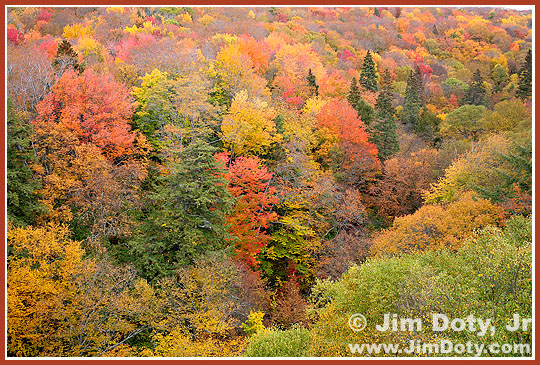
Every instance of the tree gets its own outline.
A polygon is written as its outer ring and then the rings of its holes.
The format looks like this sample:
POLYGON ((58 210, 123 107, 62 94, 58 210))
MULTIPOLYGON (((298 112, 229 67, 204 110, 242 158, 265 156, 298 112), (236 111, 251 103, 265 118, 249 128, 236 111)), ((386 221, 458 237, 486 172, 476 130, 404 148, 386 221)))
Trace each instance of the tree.
POLYGON ((209 81, 197 72, 182 74, 172 77, 167 73, 154 69, 151 73, 143 76, 140 87, 134 87, 132 94, 136 97, 137 105, 133 120, 134 127, 138 129, 146 136, 153 147, 152 156, 156 160, 161 161, 167 158, 170 150, 182 145, 184 140, 207 134, 217 128, 213 121, 215 117, 216 108, 209 103, 209 81))
POLYGON ((533 50, 529 49, 526 56, 519 75, 519 85, 516 94, 519 98, 523 99, 527 99, 531 97, 532 93, 532 51, 533 50))
POLYGON ((357 112, 359 117, 366 126, 370 125, 370 124, 374 118, 375 113, 373 109, 362 97, 358 85, 357 81, 355 77, 352 78, 350 88, 347 98, 349 102, 357 112))
POLYGON ((267 103, 257 98, 253 99, 249 97, 247 91, 241 91, 235 96, 228 113, 225 117, 222 123, 221 129, 225 146, 231 150, 231 156, 258 154, 265 152, 273 143, 279 141, 281 137, 276 130, 275 119, 275 112, 267 103))
POLYGON ((9 219, 16 225, 34 224, 36 219, 36 215, 43 211, 43 207, 39 202, 38 191, 41 187, 41 181, 35 177, 31 167, 37 160, 31 145, 32 126, 21 122, 14 112, 12 102, 8 98, 7 107, 7 211, 9 219))
POLYGON ((317 116, 319 145, 316 152, 321 161, 333 167, 344 174, 344 178, 359 188, 364 188, 366 183, 372 180, 380 165, 377 155, 378 151, 376 146, 370 142, 363 123, 357 116, 356 112, 347 101, 335 99, 325 104, 317 116))
POLYGON ((441 140, 439 133, 439 127, 442 121, 439 117, 434 114, 431 110, 426 107, 423 107, 414 130, 416 134, 432 145, 437 146, 440 144, 441 140))
POLYGON ((44 151, 49 150, 51 145, 65 139, 70 135, 77 139, 79 143, 92 143, 98 146, 109 159, 114 159, 126 154, 131 154, 136 134, 130 131, 129 121, 133 113, 132 104, 127 89, 113 80, 109 75, 99 75, 91 71, 87 71, 80 75, 71 70, 67 70, 52 88, 50 92, 37 107, 38 114, 34 123, 41 147, 44 151), (60 138, 52 141, 56 137, 60 138))
POLYGON ((450 112, 440 125, 440 131, 442 135, 455 138, 470 139, 476 141, 479 137, 482 130, 482 126, 479 122, 486 112, 486 107, 482 105, 464 105, 450 112))
POLYGON ((477 105, 485 105, 486 101, 486 91, 483 85, 483 79, 481 73, 478 68, 474 73, 472 81, 462 101, 462 104, 477 105))
POLYGON ((390 72, 386 70, 383 75, 383 80, 381 89, 375 106, 376 116, 375 120, 369 124, 367 131, 370 137, 369 141, 377 147, 379 160, 382 162, 392 155, 399 151, 399 146, 398 137, 396 131, 397 127, 394 116, 395 112, 392 102, 393 101, 390 72))
POLYGON ((309 69, 306 79, 308 82, 308 86, 311 88, 312 92, 312 96, 318 96, 319 94, 319 87, 316 82, 316 78, 311 69, 309 69))
POLYGON ((425 102, 424 97, 424 91, 422 78, 422 74, 418 66, 415 71, 409 75, 406 88, 403 108, 401 120, 404 124, 414 128, 417 124, 420 111, 425 102))
POLYGON ((77 53, 73 48, 70 42, 64 39, 58 46, 56 55, 52 63, 52 65, 56 72, 57 77, 60 78, 66 70, 72 69, 79 74, 82 74, 85 68, 84 64, 79 63, 79 57, 77 53))
POLYGON ((410 153, 401 152, 386 161, 384 165, 382 177, 370 186, 368 199, 376 209, 378 215, 384 218, 402 216, 413 213, 423 205, 423 194, 425 190, 429 188, 431 184, 435 182, 442 172, 437 170, 438 160, 438 154, 436 150, 432 149, 424 149, 410 153))
POLYGON ((278 201, 275 188, 268 185, 273 176, 257 157, 239 157, 232 162, 227 153, 221 153, 216 157, 229 170, 224 176, 228 183, 228 190, 237 201, 232 211, 226 218, 230 234, 235 237, 229 240, 236 246, 236 258, 248 265, 253 270, 258 270, 259 264, 258 255, 267 244, 270 238, 266 232, 271 222, 277 219, 277 214, 271 211, 273 207, 278 201))
POLYGON ((223 248, 227 237, 226 216, 232 207, 233 199, 227 189, 227 180, 222 177, 225 172, 222 165, 214 158, 216 149, 204 141, 197 139, 184 148, 171 162, 165 175, 158 178, 158 184, 149 198, 149 206, 136 233, 130 243, 132 259, 141 271, 143 277, 153 280, 173 273, 179 266, 191 263, 198 254, 223 248))
POLYGON ((8 350, 10 356, 105 356, 152 325, 156 308, 152 308, 153 291, 144 280, 140 280, 132 269, 112 264, 105 259, 99 261, 85 257, 85 253, 79 242, 70 240, 67 226, 51 224, 43 227, 8 227, 8 245, 10 254, 8 260, 8 350))
POLYGON ((372 58, 370 50, 368 50, 364 60, 360 75, 359 80, 360 85, 365 89, 374 92, 378 91, 378 77, 375 68, 375 64, 372 58))

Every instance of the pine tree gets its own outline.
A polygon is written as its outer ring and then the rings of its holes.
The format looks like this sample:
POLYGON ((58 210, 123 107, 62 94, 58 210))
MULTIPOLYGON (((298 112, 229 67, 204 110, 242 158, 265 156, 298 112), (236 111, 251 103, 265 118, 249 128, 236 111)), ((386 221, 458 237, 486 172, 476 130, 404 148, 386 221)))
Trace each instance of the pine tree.
POLYGON ((359 81, 360 85, 367 90, 374 92, 376 92, 378 88, 377 81, 377 75, 375 69, 375 64, 372 58, 370 50, 368 51, 365 57, 360 76, 359 81))
POLYGON ((7 214, 12 223, 19 225, 31 225, 35 223, 35 217, 45 209, 39 202, 37 191, 41 186, 40 182, 34 178, 33 173, 29 166, 37 160, 31 148, 31 144, 30 140, 31 134, 30 124, 21 122, 14 113, 12 103, 8 98, 7 109, 7 214))
POLYGON ((224 248, 227 236, 226 215, 230 210, 234 201, 227 189, 227 182, 223 175, 225 171, 215 158, 216 149, 203 140, 195 140, 178 154, 167 175, 158 178, 158 183, 150 197, 150 207, 130 245, 132 258, 145 278, 151 280, 171 274, 180 265, 190 264, 200 253, 224 248))
POLYGON ((374 10, 374 15, 378 17, 382 16, 381 15, 379 10, 376 6, 374 10))
POLYGON ((315 75, 313 74, 311 69, 310 68, 308 74, 306 78, 308 82, 308 85, 311 91, 312 96, 318 96, 319 94, 318 89, 319 91, 319 86, 317 85, 315 75))
POLYGON ((357 111, 359 117, 364 123, 367 127, 371 123, 374 118, 375 114, 373 109, 367 102, 362 99, 361 94, 356 78, 352 78, 351 83, 350 90, 347 98, 352 107, 357 111))
POLYGON ((58 46, 56 55, 52 63, 52 65, 55 70, 58 77, 60 77, 67 69, 72 68, 80 74, 84 71, 84 65, 79 63, 79 59, 78 54, 73 48, 71 44, 67 40, 63 40, 58 46))
POLYGON ((530 98, 532 95, 532 52, 529 48, 525 61, 519 74, 519 85, 516 94, 518 97, 524 100, 530 98))
POLYGON ((421 70, 417 67, 414 73, 410 73, 407 83, 401 120, 404 124, 415 128, 418 121, 420 111, 425 102, 424 97, 424 91, 421 70))
POLYGON ((462 101, 462 104, 475 105, 486 105, 486 91, 483 85, 483 81, 480 70, 478 68, 473 76, 472 81, 462 101))
POLYGON ((382 162, 392 155, 399 151, 399 145, 398 136, 396 132, 397 127, 394 115, 395 115, 395 110, 392 104, 393 99, 391 83, 391 75, 387 69, 382 76, 382 82, 381 89, 375 107, 376 117, 367 129, 370 136, 370 141, 376 145, 379 151, 379 158, 382 162))

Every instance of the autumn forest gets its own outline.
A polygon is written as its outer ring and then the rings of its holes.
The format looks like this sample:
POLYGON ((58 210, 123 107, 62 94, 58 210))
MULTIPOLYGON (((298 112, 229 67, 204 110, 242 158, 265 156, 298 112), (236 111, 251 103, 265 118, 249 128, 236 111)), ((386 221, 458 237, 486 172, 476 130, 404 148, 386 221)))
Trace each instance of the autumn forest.
MULTIPOLYGON (((403 7, 352 8, 270 7, 10 7, 7 12, 7 121, 7 355, 11 357, 299 357, 398 356, 390 353, 354 353, 349 344, 360 343, 458 342, 532 345, 532 328, 509 330, 503 325, 515 316, 532 317, 532 164, 533 20, 531 11, 501 8, 403 7), (388 313, 429 321, 433 313, 444 313, 451 318, 488 318, 497 329, 485 337, 474 330, 382 332, 374 327, 388 313), (363 313, 368 324, 362 331, 351 330, 350 316, 363 313)), ((479 356, 528 356, 532 354, 487 352, 479 356)), ((472 356, 476 354, 433 354, 428 356, 472 356)), ((419 352, 399 356, 427 356, 419 352)))

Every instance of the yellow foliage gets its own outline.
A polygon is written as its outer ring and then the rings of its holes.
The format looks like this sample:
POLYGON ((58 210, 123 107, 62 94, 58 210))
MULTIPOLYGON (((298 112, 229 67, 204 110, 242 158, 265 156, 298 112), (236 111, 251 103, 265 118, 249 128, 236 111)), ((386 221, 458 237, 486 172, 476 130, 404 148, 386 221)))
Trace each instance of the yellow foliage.
POLYGON ((206 14, 200 18, 199 21, 204 27, 207 27, 215 22, 215 18, 207 14, 206 14))
POLYGON ((504 211, 502 207, 495 205, 484 199, 473 199, 473 193, 468 192, 462 195, 461 199, 447 205, 425 205, 412 215, 396 218, 391 228, 382 232, 373 242, 372 252, 377 255, 394 255, 405 254, 420 251, 446 249, 455 250, 460 247, 464 239, 473 234, 474 230, 482 228, 488 225, 496 225, 504 219, 504 211))
POLYGON ((93 31, 91 26, 90 25, 80 24, 74 24, 72 25, 68 25, 64 27, 63 36, 64 38, 69 39, 75 39, 85 37, 91 37, 94 35, 94 31, 93 31))
POLYGON ((236 95, 233 101, 228 114, 224 119, 221 129, 223 134, 223 139, 226 147, 230 149, 233 155, 248 155, 261 153, 273 143, 281 141, 281 136, 276 132, 276 128, 274 120, 275 112, 267 103, 257 98, 250 100, 247 93, 244 89, 236 95))
POLYGON ((186 24, 191 24, 193 22, 192 19, 191 15, 187 13, 182 13, 184 14, 179 15, 181 23, 186 24))

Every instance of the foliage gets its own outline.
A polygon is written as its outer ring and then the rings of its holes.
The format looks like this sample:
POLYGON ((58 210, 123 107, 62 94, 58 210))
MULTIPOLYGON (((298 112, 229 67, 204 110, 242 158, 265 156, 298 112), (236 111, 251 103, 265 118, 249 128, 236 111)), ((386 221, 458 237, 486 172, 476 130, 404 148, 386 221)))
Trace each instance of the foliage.
POLYGON ((227 189, 227 181, 222 176, 225 168, 213 158, 216 150, 203 140, 195 140, 176 155, 164 176, 159 177, 155 191, 149 198, 148 210, 130 243, 132 256, 143 276, 151 280, 171 274, 178 266, 191 263, 197 254, 211 250, 223 248, 227 236, 225 218, 233 203, 233 199, 227 189))
POLYGON ((246 356, 251 357, 300 357, 309 356, 310 337, 307 329, 298 327, 285 330, 270 330, 262 331, 251 338, 246 349, 246 356))

